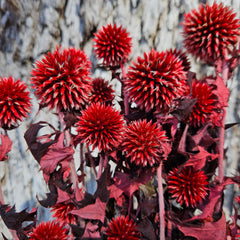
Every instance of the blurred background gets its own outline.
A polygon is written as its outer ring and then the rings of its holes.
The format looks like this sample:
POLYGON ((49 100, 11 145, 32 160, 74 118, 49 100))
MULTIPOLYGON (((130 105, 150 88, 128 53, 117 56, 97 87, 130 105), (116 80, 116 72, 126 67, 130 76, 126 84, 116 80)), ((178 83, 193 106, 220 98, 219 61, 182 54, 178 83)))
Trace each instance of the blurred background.
MULTIPOLYGON (((94 69, 97 62, 92 50, 93 40, 93 34, 104 25, 111 23, 115 23, 126 28, 132 38, 133 46, 130 61, 154 48, 160 51, 172 48, 182 48, 181 22, 184 18, 184 14, 197 7, 201 2, 205 5, 206 1, 194 0, 73 0, 0 0, 0 77, 4 76, 8 77, 12 75, 16 79, 21 78, 29 87, 28 89, 31 93, 33 108, 29 118, 24 121, 19 128, 9 131, 9 136, 13 143, 12 150, 7 161, 0 163, 0 183, 2 187, 5 202, 11 205, 15 204, 17 210, 19 211, 25 208, 30 209, 39 205, 36 199, 36 195, 41 199, 45 197, 47 188, 38 165, 28 150, 23 136, 30 124, 44 119, 58 128, 58 118, 46 108, 38 113, 38 104, 30 85, 30 75, 34 61, 40 58, 49 51, 54 51, 58 44, 63 48, 72 46, 83 49, 90 58, 93 65, 92 73, 94 77, 101 76, 110 81, 110 75, 94 69)), ((226 131, 226 138, 225 145, 226 149, 225 174, 229 176, 235 175, 240 168, 240 126, 237 125, 226 131)), ((240 122, 240 73, 238 67, 232 80, 228 84, 231 93, 226 123, 240 122)), ((207 74, 210 75, 214 69, 190 58, 192 65, 191 71, 196 72, 198 78, 207 74)), ((231 214, 232 208, 231 203, 234 196, 239 190, 233 186, 229 186, 225 194, 225 210, 227 215, 231 214)), ((240 0, 223 0, 224 4, 232 7, 239 18, 240 8, 240 0)), ((49 218, 49 211, 39 207, 39 219, 43 220, 49 218)), ((0 230, 11 240, 10 236, 0 217, 0 230)), ((112 81, 114 88, 119 92, 119 83, 112 81)), ((89 181, 89 189, 94 188, 89 181)), ((212 0, 207 2, 212 4, 212 0)), ((89 174, 88 179, 92 179, 89 174)))

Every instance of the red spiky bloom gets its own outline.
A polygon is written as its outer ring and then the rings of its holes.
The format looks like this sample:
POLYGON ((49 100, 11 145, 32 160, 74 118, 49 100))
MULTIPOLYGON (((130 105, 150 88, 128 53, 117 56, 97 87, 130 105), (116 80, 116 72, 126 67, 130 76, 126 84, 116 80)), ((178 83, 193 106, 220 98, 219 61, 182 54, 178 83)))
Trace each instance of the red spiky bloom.
POLYGON ((71 211, 77 208, 75 206, 72 202, 63 202, 61 203, 55 204, 51 209, 52 217, 56 218, 58 222, 59 222, 64 225, 69 224, 76 224, 77 222, 75 216, 69 213, 71 211))
POLYGON ((127 216, 118 216, 110 222, 108 227, 106 230, 106 235, 109 237, 106 239, 111 240, 139 240, 141 235, 136 229, 136 225, 134 221, 127 216))
POLYGON ((43 106, 47 106, 51 109, 56 107, 58 111, 70 111, 81 109, 83 105, 87 102, 88 96, 91 88, 90 77, 89 78, 90 73, 91 63, 85 53, 81 49, 70 48, 62 50, 59 46, 53 53, 45 54, 41 60, 35 62, 35 67, 32 71, 32 76, 31 80, 33 84, 33 88, 36 90, 35 93, 40 100, 40 104, 43 106))
POLYGON ((195 127, 199 127, 205 124, 211 120, 211 117, 216 110, 217 112, 217 100, 216 96, 213 92, 213 87, 205 83, 207 82, 194 80, 192 84, 192 93, 191 98, 196 99, 196 102, 189 116, 189 124, 195 127))
POLYGON ((93 78, 91 94, 90 98, 91 102, 110 103, 111 103, 114 97, 113 92, 114 94, 114 92, 112 88, 108 83, 108 82, 101 78, 95 78, 94 80, 93 78))
POLYGON ((97 148, 101 151, 105 152, 111 150, 118 145, 121 135, 123 127, 124 122, 120 113, 111 106, 107 106, 104 104, 97 103, 93 103, 85 109, 82 113, 82 115, 79 119, 77 126, 78 135, 80 139, 84 142, 86 142, 88 146, 92 145, 93 149, 97 148))
POLYGON ((19 122, 23 120, 23 118, 28 117, 28 113, 30 113, 31 109, 31 104, 29 94, 31 94, 27 90, 27 86, 19 79, 15 81, 15 79, 11 76, 8 78, 4 77, 0 79, 0 126, 5 129, 9 129, 17 126, 19 122))
POLYGON ((194 9, 187 14, 185 14, 183 25, 184 44, 189 53, 198 58, 208 63, 213 64, 217 58, 225 56, 227 54, 227 50, 231 51, 232 47, 236 45, 239 40, 239 33, 240 35, 239 26, 239 19, 236 18, 236 14, 228 6, 224 6, 223 3, 218 4, 215 1, 211 7, 207 2, 205 6, 202 3, 199 7, 198 10, 194 9))
POLYGON ((105 27, 104 25, 98 32, 94 34, 96 38, 94 40, 96 44, 93 46, 98 59, 103 59, 103 64, 107 66, 114 67, 118 67, 122 64, 128 61, 129 55, 131 52, 131 48, 132 44, 131 42, 132 38, 128 36, 130 35, 129 34, 126 29, 121 26, 117 27, 116 23, 113 26, 109 24, 105 27))
POLYGON ((167 178, 168 188, 169 193, 171 194, 173 198, 175 198, 178 203, 187 207, 196 207, 197 205, 201 200, 206 198, 208 189, 208 184, 207 177, 204 173, 203 171, 196 171, 193 167, 189 167, 187 166, 180 170, 176 168, 169 173, 167 178))
POLYGON ((53 222, 49 221, 50 222, 42 222, 37 226, 33 230, 29 235, 29 240, 57 240, 55 239, 67 240, 69 239, 68 230, 62 226, 57 222, 53 222))
POLYGON ((181 96, 185 93, 187 87, 186 76, 186 72, 183 67, 182 62, 177 56, 169 51, 163 52, 158 52, 152 49, 149 54, 144 53, 144 58, 138 57, 136 62, 133 62, 133 66, 130 66, 125 83, 126 89, 129 95, 129 98, 133 101, 142 109, 149 111, 152 109, 156 108, 156 110, 165 111, 170 107, 173 100, 181 96))
POLYGON ((123 151, 127 153, 125 156, 130 157, 131 161, 137 165, 144 166, 144 167, 148 165, 152 166, 160 161, 162 157, 163 153, 162 143, 167 141, 167 138, 165 134, 165 131, 161 130, 161 127, 155 123, 152 124, 152 121, 148 122, 144 118, 144 120, 135 121, 128 125, 124 134, 124 138, 122 144, 123 151))

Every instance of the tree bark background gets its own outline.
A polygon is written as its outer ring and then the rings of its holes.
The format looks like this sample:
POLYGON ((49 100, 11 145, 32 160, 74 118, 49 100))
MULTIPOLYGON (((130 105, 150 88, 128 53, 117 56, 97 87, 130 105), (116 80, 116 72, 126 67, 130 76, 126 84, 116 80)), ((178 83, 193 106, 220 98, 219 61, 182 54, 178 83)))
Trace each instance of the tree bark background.
MULTIPOLYGON (((17 210, 38 206, 36 195, 41 199, 45 197, 47 190, 38 165, 28 150, 23 135, 31 123, 44 120, 58 127, 58 119, 53 113, 45 109, 38 114, 38 103, 30 87, 30 75, 33 62, 49 51, 53 51, 60 44, 63 48, 71 46, 83 49, 90 58, 93 64, 93 76, 103 76, 107 79, 111 79, 108 75, 94 69, 96 62, 92 49, 93 41, 93 33, 106 24, 115 22, 124 26, 133 38, 133 46, 130 61, 153 48, 161 51, 173 47, 182 48, 181 23, 185 14, 192 9, 198 7, 199 3, 206 3, 206 1, 194 0, 84 0, 0 0, 0 76, 12 76, 16 79, 20 78, 29 85, 33 106, 30 118, 25 120, 18 129, 9 131, 9 135, 13 143, 12 150, 7 161, 0 163, 0 181, 3 191, 5 203, 16 204, 17 210)), ((240 129, 238 125, 226 131, 226 141, 225 145, 228 149, 226 163, 226 174, 230 175, 235 174, 239 168, 240 150, 240 129)), ((226 123, 240 122, 240 84, 239 80, 240 73, 238 68, 234 77, 229 83, 231 94, 226 123)), ((206 73, 210 75, 213 69, 209 67, 205 67, 191 59, 192 65, 192 71, 197 72, 198 78, 206 73)), ((231 211, 230 201, 237 190, 231 186, 226 192, 226 211, 231 211)), ((240 9, 240 0, 223 0, 225 5, 230 5, 239 15, 240 9)), ((39 219, 47 219, 50 213, 40 208, 39 213, 39 219)), ((4 232, 10 240, 10 235, 0 220, 0 232, 4 232)), ((113 82, 114 87, 118 89, 118 85, 113 82)))

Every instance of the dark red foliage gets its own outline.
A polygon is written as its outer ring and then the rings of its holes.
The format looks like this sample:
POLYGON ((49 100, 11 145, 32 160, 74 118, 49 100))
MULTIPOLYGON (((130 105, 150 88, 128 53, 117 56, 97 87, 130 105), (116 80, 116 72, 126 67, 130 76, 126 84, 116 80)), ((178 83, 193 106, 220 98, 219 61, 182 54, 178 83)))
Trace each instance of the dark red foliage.
POLYGON ((140 233, 137 231, 136 226, 136 225, 132 219, 129 219, 129 216, 118 216, 110 222, 108 227, 105 232, 108 237, 107 239, 110 240, 140 240, 140 233))
POLYGON ((8 78, 4 77, 0 79, 0 90, 1 88, 0 95, 0 127, 4 128, 5 129, 10 129, 19 125, 17 124, 23 120, 23 118, 24 118, 28 117, 28 113, 30 113, 31 109, 31 104, 29 94, 31 94, 27 90, 27 85, 20 81, 20 79, 16 80, 11 76, 8 78))
POLYGON ((39 99, 42 106, 47 106, 51 109, 55 108, 59 111, 72 111, 82 109, 82 107, 87 101, 90 90, 91 89, 90 76, 91 63, 86 55, 83 51, 79 49, 71 48, 61 50, 58 46, 57 49, 52 53, 45 54, 43 58, 35 62, 35 68, 32 69, 32 76, 31 80, 33 84, 33 88, 36 90, 35 93, 39 99))
POLYGON ((208 63, 214 63, 218 58, 222 57, 227 56, 228 52, 231 52, 231 48, 236 45, 239 40, 240 29, 239 31, 240 24, 239 19, 236 18, 236 13, 232 12, 234 11, 227 6, 222 3, 217 3, 215 1, 211 7, 207 2, 205 6, 202 4, 199 6, 198 10, 194 9, 185 15, 185 19, 183 25, 184 44, 189 53, 193 54, 196 57, 201 59, 208 63))
POLYGON ((5 161, 7 158, 7 153, 10 152, 12 144, 12 142, 9 138, 8 135, 5 135, 1 134, 1 143, 3 144, 0 144, 0 162, 3 161, 5 161))
POLYGON ((131 48, 132 44, 131 42, 132 38, 128 36, 130 35, 129 34, 126 30, 126 29, 121 26, 117 28, 116 22, 113 26, 110 24, 105 27, 104 27, 94 34, 95 36, 95 45, 93 46, 98 59, 103 59, 103 64, 107 66, 114 67, 119 66, 127 61, 128 61, 129 55, 131 52, 131 48))
POLYGON ((96 102, 105 103, 111 103, 114 98, 114 92, 112 88, 108 83, 107 81, 106 81, 102 78, 94 78, 92 82, 92 87, 90 95, 90 99, 92 103, 98 103, 96 102))
POLYGON ((152 49, 148 54, 144 53, 144 58, 138 57, 136 61, 132 62, 133 66, 130 66, 128 72, 126 81, 124 82, 130 99, 134 102, 142 109, 149 111, 155 108, 160 111, 165 111, 169 109, 173 101, 186 93, 187 87, 187 74, 181 61, 179 57, 169 51, 161 52, 156 51, 152 49))
POLYGON ((81 117, 80 116, 77 125, 78 137, 89 146, 90 144, 93 148, 93 149, 97 148, 101 151, 106 152, 111 150, 119 144, 123 128, 123 124, 124 122, 120 113, 111 106, 105 106, 105 104, 93 103, 84 110, 81 117))
POLYGON ((178 169, 176 168, 169 173, 167 179, 168 190, 172 197, 176 199, 177 202, 184 206, 189 207, 196 207, 199 202, 200 204, 201 200, 205 199, 208 193, 208 184, 207 177, 204 173, 203 171, 195 171, 193 167, 185 167, 182 169, 178 169))
POLYGON ((50 222, 42 222, 35 228, 33 230, 29 235, 29 240, 47 240, 45 239, 52 240, 60 239, 62 240, 66 240, 70 239, 68 233, 68 229, 65 228, 57 222, 53 222, 49 221, 50 222))
POLYGON ((130 158, 131 162, 133 162, 137 165, 143 166, 144 167, 148 165, 152 166, 159 163, 162 158, 163 152, 162 143, 167 141, 166 132, 162 130, 160 126, 155 123, 149 122, 148 123, 146 119, 144 120, 135 121, 128 125, 125 131, 123 140, 122 145, 123 152, 126 152, 126 156, 130 158))

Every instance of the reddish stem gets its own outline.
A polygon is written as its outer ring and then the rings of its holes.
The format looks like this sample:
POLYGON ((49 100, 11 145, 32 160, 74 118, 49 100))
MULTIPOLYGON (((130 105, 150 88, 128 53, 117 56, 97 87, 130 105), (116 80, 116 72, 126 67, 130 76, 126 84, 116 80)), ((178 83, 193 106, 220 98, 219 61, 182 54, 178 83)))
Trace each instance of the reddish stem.
POLYGON ((129 108, 128 95, 125 89, 125 85, 124 82, 126 78, 126 73, 124 64, 121 64, 122 76, 122 89, 123 87, 122 91, 124 100, 124 105, 125 115, 128 115, 129 113, 129 108))
POLYGON ((82 184, 82 185, 85 190, 85 186, 84 173, 84 165, 83 150, 83 145, 81 142, 80 147, 80 170, 83 177, 82 184))
MULTIPOLYGON (((70 129, 64 129, 66 128, 66 124, 64 120, 64 113, 60 112, 59 113, 59 119, 62 130, 63 132, 64 130, 65 138, 65 146, 67 147, 71 145, 71 134, 69 130, 70 129)), ((78 177, 75 166, 74 160, 73 157, 69 164, 71 174, 71 178, 73 185, 73 187, 75 190, 78 183, 78 177)))
POLYGON ((164 202, 163 191, 162 174, 162 161, 161 161, 159 166, 157 170, 158 186, 158 191, 159 209, 159 213, 160 229, 159 227, 160 232, 159 234, 160 240, 165 240, 165 217, 164 202))
POLYGON ((100 154, 99 168, 98 171, 97 179, 101 179, 100 178, 102 174, 104 163, 104 158, 102 154, 100 154))

